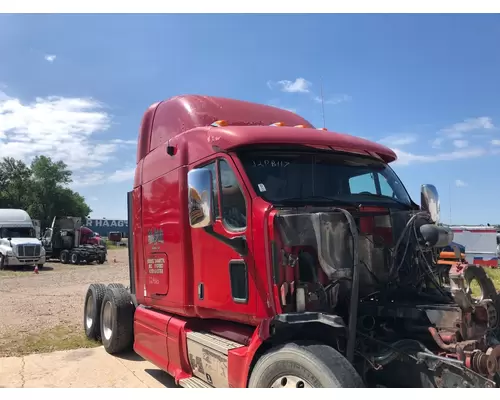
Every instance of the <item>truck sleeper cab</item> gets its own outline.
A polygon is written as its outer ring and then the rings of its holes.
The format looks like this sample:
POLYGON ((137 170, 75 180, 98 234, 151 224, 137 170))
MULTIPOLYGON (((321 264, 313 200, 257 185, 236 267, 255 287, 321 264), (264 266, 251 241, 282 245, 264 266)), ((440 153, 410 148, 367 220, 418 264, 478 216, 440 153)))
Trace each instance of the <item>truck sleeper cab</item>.
MULTIPOLYGON (((387 252, 384 246, 397 246, 421 209, 410 198, 402 183, 389 166, 397 157, 390 149, 363 139, 316 129, 307 121, 293 113, 272 107, 234 100, 200 96, 179 96, 150 106, 143 118, 139 135, 134 188, 128 194, 130 286, 92 284, 87 292, 84 310, 84 328, 88 337, 101 341, 111 355, 132 348, 140 355, 168 373, 183 387, 273 387, 277 388, 340 387, 361 387, 374 384, 360 373, 364 361, 355 356, 359 300, 368 297, 380 283, 391 283, 391 276, 385 271, 387 252), (363 263, 368 271, 358 269, 363 263)), ((439 204, 435 187, 423 186, 422 198, 425 221, 419 223, 439 238, 441 247, 449 244, 447 232, 427 227, 437 222, 439 204)), ((362 314, 362 326, 370 320, 362 314)), ((414 385, 395 381, 393 385, 414 385)), ((429 384, 439 386, 438 379, 429 384)))

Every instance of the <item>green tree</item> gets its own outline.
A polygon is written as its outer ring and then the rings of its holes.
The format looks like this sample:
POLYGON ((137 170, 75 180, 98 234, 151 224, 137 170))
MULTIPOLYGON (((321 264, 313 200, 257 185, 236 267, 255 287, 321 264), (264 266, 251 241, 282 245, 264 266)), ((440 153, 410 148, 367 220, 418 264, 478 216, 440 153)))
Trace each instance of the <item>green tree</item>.
POLYGON ((64 216, 87 217, 92 211, 80 194, 68 188, 68 184, 72 182, 72 174, 65 163, 61 161, 55 162, 45 156, 37 156, 29 167, 24 163, 11 158, 4 158, 0 163, 0 208, 20 208, 26 210, 32 218, 41 220, 42 225, 46 227, 50 224, 54 216, 64 216))

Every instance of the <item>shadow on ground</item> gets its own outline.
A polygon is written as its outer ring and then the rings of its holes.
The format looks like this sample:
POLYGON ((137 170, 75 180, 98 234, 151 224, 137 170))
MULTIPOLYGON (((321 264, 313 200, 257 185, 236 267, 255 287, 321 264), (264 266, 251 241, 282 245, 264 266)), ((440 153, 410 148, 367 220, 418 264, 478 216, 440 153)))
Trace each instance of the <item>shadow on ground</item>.
MULTIPOLYGON (((174 378, 164 371, 160 369, 153 369, 147 368, 143 370, 161 384, 169 388, 180 388, 180 386, 176 385, 174 378)), ((122 354, 119 355, 115 355, 115 357, 123 360, 135 362, 141 362, 145 361, 141 356, 134 352, 130 352, 122 354)))

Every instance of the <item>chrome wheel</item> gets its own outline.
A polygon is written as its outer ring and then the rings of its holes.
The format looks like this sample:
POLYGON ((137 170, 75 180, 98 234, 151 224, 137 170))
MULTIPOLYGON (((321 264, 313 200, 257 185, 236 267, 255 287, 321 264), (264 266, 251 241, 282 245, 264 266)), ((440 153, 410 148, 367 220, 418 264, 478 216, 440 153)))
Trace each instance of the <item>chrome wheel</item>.
POLYGON ((112 305, 110 301, 107 301, 104 305, 102 319, 103 335, 106 340, 110 340, 111 337, 113 332, 112 331, 112 305))
POLYGON ((86 328, 89 329, 92 327, 94 321, 93 316, 94 309, 93 300, 93 296, 89 295, 86 304, 86 310, 85 314, 86 318, 85 317, 86 328))
POLYGON ((301 378, 291 375, 287 375, 277 379, 271 386, 271 388, 312 388, 312 386, 311 385, 301 378))

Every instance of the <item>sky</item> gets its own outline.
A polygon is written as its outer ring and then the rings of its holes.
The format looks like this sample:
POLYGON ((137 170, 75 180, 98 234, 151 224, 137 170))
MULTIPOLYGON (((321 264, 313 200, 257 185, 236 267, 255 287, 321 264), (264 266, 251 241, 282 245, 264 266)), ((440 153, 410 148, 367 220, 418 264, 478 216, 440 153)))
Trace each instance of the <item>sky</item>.
POLYGON ((392 166, 404 183, 414 201, 420 204, 420 184, 431 183, 437 187, 441 201, 441 219, 444 223, 463 224, 500 223, 499 201, 500 185, 496 175, 500 170, 500 15, 356 15, 0 15, 0 157, 11 156, 28 162, 36 155, 43 154, 65 162, 73 172, 72 188, 83 194, 93 211, 92 218, 126 219, 126 192, 132 188, 138 130, 144 111, 154 102, 181 94, 201 94, 227 97, 273 105, 295 111, 319 128, 324 124, 319 93, 323 89, 326 127, 331 131, 352 134, 385 144, 397 152, 398 160, 392 166))

